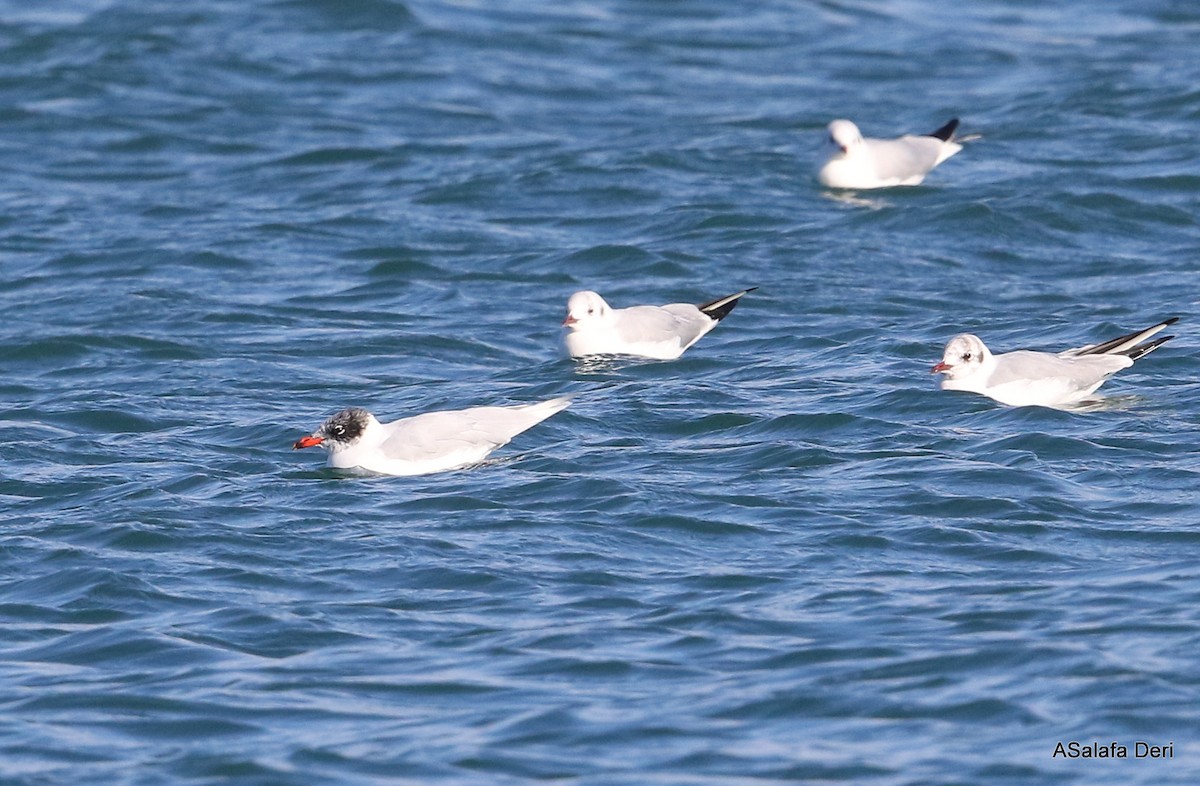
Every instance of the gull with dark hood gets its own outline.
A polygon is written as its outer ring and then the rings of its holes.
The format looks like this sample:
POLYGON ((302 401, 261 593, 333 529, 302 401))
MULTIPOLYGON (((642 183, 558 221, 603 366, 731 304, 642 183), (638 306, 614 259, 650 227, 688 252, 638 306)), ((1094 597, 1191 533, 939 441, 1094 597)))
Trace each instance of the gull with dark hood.
POLYGON ((327 466, 345 469, 359 469, 390 475, 417 475, 456 469, 480 462, 490 453, 524 431, 567 407, 570 399, 562 397, 533 404, 507 407, 494 406, 427 413, 389 423, 382 423, 363 408, 349 408, 333 414, 314 432, 295 441, 293 449, 321 446, 329 451, 327 466))

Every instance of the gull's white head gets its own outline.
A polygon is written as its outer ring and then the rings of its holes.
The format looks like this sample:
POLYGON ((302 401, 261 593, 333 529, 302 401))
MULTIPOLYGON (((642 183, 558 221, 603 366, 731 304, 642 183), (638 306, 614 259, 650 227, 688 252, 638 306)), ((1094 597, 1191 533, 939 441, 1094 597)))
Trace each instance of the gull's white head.
POLYGON ((562 324, 576 331, 584 330, 603 323, 611 312, 611 308, 598 293, 591 291, 579 291, 572 295, 568 301, 566 316, 562 324))
POLYGON ((853 122, 843 119, 837 119, 828 124, 827 129, 828 133, 827 144, 836 149, 843 155, 849 154, 863 144, 863 138, 858 128, 853 122))
POLYGON ((948 379, 953 380, 968 377, 982 369, 991 358, 991 354, 980 338, 972 334, 961 334, 951 339, 946 345, 942 360, 931 368, 931 373, 944 373, 948 379))
POLYGON ((327 448, 332 454, 352 447, 360 441, 369 428, 379 423, 370 412, 361 408, 348 408, 329 417, 313 434, 302 437, 294 443, 293 449, 321 446, 327 448))

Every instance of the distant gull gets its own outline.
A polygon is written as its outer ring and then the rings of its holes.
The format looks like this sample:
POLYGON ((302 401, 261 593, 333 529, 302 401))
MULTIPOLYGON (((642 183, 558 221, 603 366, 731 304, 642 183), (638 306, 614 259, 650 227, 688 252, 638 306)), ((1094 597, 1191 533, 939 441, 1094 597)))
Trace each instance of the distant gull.
POLYGON ((818 171, 818 179, 825 187, 843 189, 871 189, 895 186, 910 186, 920 184, 933 168, 962 149, 954 134, 960 122, 955 117, 938 129, 926 135, 905 135, 896 139, 885 139, 864 138, 856 125, 849 120, 839 119, 829 123, 827 141, 828 155, 818 171))
POLYGON ((614 309, 595 291, 582 291, 574 293, 567 303, 567 314, 562 324, 569 330, 565 338, 566 349, 572 358, 600 355, 627 355, 664 360, 676 358, 712 329, 733 310, 740 298, 758 287, 752 287, 700 305, 678 303, 660 306, 645 305, 614 309))
POLYGON ((506 407, 490 406, 427 413, 383 424, 364 408, 349 408, 332 415, 314 433, 296 440, 293 449, 321 446, 329 450, 327 466, 345 469, 355 468, 388 475, 419 475, 456 469, 480 462, 495 449, 507 443, 517 435, 569 406, 569 397, 561 397, 533 404, 506 407))
POLYGON ((1150 341, 1145 340, 1178 321, 1178 317, 1172 317, 1154 325, 1104 342, 1067 350, 1056 354, 1025 350, 993 355, 976 335, 961 334, 952 338, 946 346, 942 361, 932 366, 931 373, 945 373, 941 388, 979 393, 1011 406, 1031 406, 1063 407, 1081 403, 1113 374, 1129 366, 1173 337, 1166 336, 1150 341))

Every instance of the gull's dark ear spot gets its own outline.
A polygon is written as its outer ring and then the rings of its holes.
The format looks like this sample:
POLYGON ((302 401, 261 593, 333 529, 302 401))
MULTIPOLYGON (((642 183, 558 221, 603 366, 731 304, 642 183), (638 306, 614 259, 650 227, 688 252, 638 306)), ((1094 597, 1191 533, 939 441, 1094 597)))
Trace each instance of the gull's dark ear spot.
POLYGON ((369 419, 369 412, 360 408, 351 408, 339 412, 329 418, 320 430, 324 436, 331 441, 343 443, 350 443, 359 438, 367 426, 369 419))

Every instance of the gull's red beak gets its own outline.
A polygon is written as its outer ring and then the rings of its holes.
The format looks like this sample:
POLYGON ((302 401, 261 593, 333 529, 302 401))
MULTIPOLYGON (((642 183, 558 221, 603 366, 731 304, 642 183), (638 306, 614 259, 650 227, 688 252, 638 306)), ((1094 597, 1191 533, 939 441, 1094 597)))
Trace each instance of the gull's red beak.
POLYGON ((938 373, 945 372, 949 371, 953 366, 942 361, 936 364, 931 368, 930 373, 938 373))
POLYGON ((570 326, 578 322, 578 320, 569 314, 568 314, 563 321, 561 325, 565 327, 570 326))
POLYGON ((293 445, 293 449, 301 449, 320 445, 324 441, 323 438, 311 435, 307 435, 297 440, 293 445))

